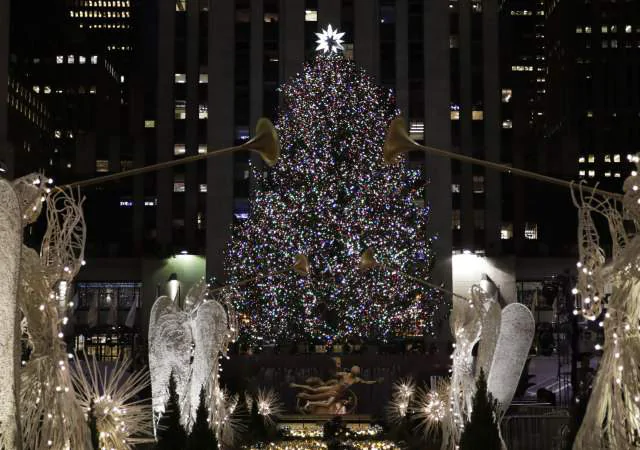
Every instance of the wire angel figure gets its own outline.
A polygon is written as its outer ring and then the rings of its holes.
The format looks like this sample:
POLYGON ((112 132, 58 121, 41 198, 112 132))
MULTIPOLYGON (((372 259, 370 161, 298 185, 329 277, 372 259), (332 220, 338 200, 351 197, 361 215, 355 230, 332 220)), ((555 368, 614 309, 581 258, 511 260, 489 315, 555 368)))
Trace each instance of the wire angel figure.
MULTIPOLYGON (((603 352, 592 387, 592 392, 581 427, 574 443, 574 450, 606 449, 623 449, 638 443, 638 430, 640 426, 640 388, 637 383, 640 378, 640 237, 637 233, 640 225, 640 178, 636 169, 624 182, 622 199, 600 197, 581 184, 572 195, 579 214, 578 240, 579 244, 578 281, 575 291, 581 302, 578 312, 589 320, 601 320, 605 337, 603 352), (612 258, 606 263, 605 253, 600 244, 600 236, 594 222, 594 215, 600 215, 606 219, 612 243, 612 258), (606 291, 612 292, 607 298, 606 291)), ((629 159, 639 167, 640 157, 634 156, 629 159)))
POLYGON ((205 281, 201 280, 191 288, 182 307, 173 300, 165 296, 158 297, 151 310, 149 332, 149 362, 151 377, 154 419, 154 427, 163 413, 168 396, 169 379, 172 373, 176 381, 176 390, 180 396, 181 422, 189 432, 195 421, 200 392, 204 387, 207 397, 211 423, 219 434, 224 426, 224 418, 228 416, 228 402, 218 383, 219 371, 219 358, 225 356, 229 344, 237 339, 238 328, 234 310, 228 298, 236 293, 229 291, 224 291, 216 298, 205 281))

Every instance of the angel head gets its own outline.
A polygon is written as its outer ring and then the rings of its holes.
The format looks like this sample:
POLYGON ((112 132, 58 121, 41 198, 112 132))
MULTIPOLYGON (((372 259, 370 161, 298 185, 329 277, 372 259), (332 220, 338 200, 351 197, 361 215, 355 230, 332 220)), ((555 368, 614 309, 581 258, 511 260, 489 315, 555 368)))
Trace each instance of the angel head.
POLYGON ((50 188, 46 185, 54 181, 49 179, 42 174, 33 173, 17 179, 13 182, 13 186, 19 199, 22 217, 25 225, 35 222, 39 216, 46 196, 50 192, 50 188))

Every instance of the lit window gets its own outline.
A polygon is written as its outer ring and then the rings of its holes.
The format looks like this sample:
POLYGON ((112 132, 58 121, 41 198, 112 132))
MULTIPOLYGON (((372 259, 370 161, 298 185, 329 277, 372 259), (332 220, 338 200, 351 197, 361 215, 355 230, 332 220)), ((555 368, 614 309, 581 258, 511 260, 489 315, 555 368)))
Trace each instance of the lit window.
POLYGON ((206 193, 207 191, 207 184, 200 184, 199 187, 199 192, 202 193, 206 193))
POLYGON ((585 175, 585 170, 580 170, 579 172, 579 176, 584 177, 585 175))
POLYGON ((92 94, 96 94, 96 88, 95 86, 91 86, 89 89, 89 93, 92 94))
POLYGON ((208 117, 208 105, 204 104, 200 104, 199 107, 198 119, 207 119, 208 117))
POLYGON ((607 177, 611 177, 611 173, 612 172, 608 171, 604 173, 604 176, 607 177))
POLYGON ((621 157, 620 154, 614 154, 613 158, 613 162, 615 163, 619 163, 621 161, 621 157))
POLYGON ((93 55, 92 57, 91 55, 91 64, 97 64, 98 62, 98 57, 97 55, 93 55))
POLYGON ((96 172, 108 172, 109 170, 109 161, 107 160, 96 160, 96 172))
POLYGON ((611 155, 607 154, 605 154, 604 157, 604 162, 609 163, 611 163, 611 155))
POLYGON ((506 129, 510 129, 513 127, 512 120, 508 119, 502 122, 502 128, 506 129))
POLYGON ((460 184, 456 183, 452 184, 452 193, 460 193, 460 184))
POLYGON ((70 64, 74 64, 75 62, 75 56, 73 55, 68 55, 67 59, 67 63, 70 64))
POLYGON ((588 172, 588 176, 591 177, 595 177, 595 171, 593 170, 589 170, 588 172))
POLYGON ((577 26, 575 31, 577 32, 575 33, 579 33, 579 34, 583 32, 583 28, 581 26, 577 26))
POLYGON ((208 82, 208 73, 202 73, 200 74, 199 75, 199 83, 202 84, 207 84, 208 82))
POLYGON ((49 94, 51 93, 51 89, 50 86, 44 86, 44 90, 43 88, 44 94, 49 94))
POLYGON ((186 101, 184 100, 176 100, 175 103, 175 119, 179 120, 183 120, 186 119, 186 101))
POLYGON ((144 127, 147 128, 155 128, 155 121, 153 120, 145 120, 144 123, 144 127))
POLYGON ((415 140, 424 140, 424 122, 411 122, 410 125, 409 133, 411 138, 415 140))
POLYGON ((612 33, 616 33, 617 31, 617 27, 616 25, 612 25, 610 26, 610 30, 612 33))
POLYGON ((474 175, 473 178, 473 193, 484 193, 484 176, 480 175, 474 175))
POLYGON ((538 238, 538 228, 536 223, 532 223, 526 222, 528 223, 525 223, 524 235, 525 239, 533 240, 537 240, 538 238))
POLYGON ((507 223, 502 225, 500 233, 500 238, 503 240, 507 240, 512 239, 513 235, 513 226, 511 223, 507 223))
POLYGON ((187 7, 187 0, 176 0, 176 11, 185 12, 187 7))
POLYGON ((86 57, 84 56, 80 56, 78 57, 79 63, 80 64, 85 64, 86 62, 86 57))
POLYGON ((625 33, 632 33, 632 26, 630 25, 625 25, 625 33))
POLYGON ((61 55, 57 56, 56 57, 56 63, 59 64, 63 64, 64 62, 64 56, 59 56, 61 55))
POLYGON ((617 172, 614 174, 615 179, 616 178, 620 178, 621 176, 621 174, 617 172))
POLYGON ((264 22, 271 23, 273 22, 274 23, 279 21, 279 15, 276 13, 264 13, 264 22))
POLYGON ((461 218, 460 211, 459 209, 455 209, 453 210, 452 211, 452 229, 455 230, 460 230, 461 228, 461 218))
POLYGON ((249 139, 250 135, 249 130, 249 126, 245 125, 239 125, 235 127, 235 139, 239 141, 243 141, 249 139))
POLYGON ((173 192, 178 193, 184 193, 185 191, 185 185, 184 180, 181 180, 179 179, 174 181, 173 190, 173 192))
POLYGON ((317 10, 305 10, 305 21, 308 22, 317 22, 317 10))
POLYGON ((62 134, 60 130, 55 130, 54 133, 54 137, 58 139, 60 139, 62 135, 62 134))
POLYGON ((476 121, 477 120, 483 120, 483 111, 481 110, 473 110, 472 113, 472 120, 476 121))
POLYGON ((480 230, 484 230, 485 226, 485 211, 483 210, 474 210, 474 228, 480 230))
POLYGON ((592 32, 592 28, 589 26, 585 26, 584 31, 585 33, 590 34, 592 32))
POLYGON ((133 205, 133 201, 129 200, 121 200, 120 202, 120 206, 123 207, 132 207, 133 205))
POLYGON ((451 120, 459 120, 460 118, 460 112, 458 111, 452 111, 451 110, 450 115, 451 120))
POLYGON ((608 27, 606 25, 602 25, 601 28, 601 32, 603 33, 607 33, 608 31, 608 27))
POLYGON ((183 144, 175 144, 174 147, 174 155, 178 156, 180 155, 184 155, 186 152, 186 146, 183 144))
POLYGON ((592 118, 593 116, 593 112, 591 111, 587 111, 587 117, 592 118))
POLYGON ((595 161, 595 156, 593 154, 589 154, 587 159, 588 163, 594 163, 595 161))
POLYGON ((36 93, 40 93, 40 87, 38 86, 33 86, 33 91, 36 93))
POLYGON ((578 162, 581 163, 585 163, 585 158, 584 156, 580 156, 578 159, 578 162))
POLYGON ((505 103, 509 103, 511 99, 512 95, 512 90, 510 89, 502 89, 502 102, 505 103))
POLYGON ((206 154, 207 152, 207 145, 205 144, 200 144, 198 147, 198 153, 201 154, 206 154))
POLYGON ((618 47, 618 43, 617 40, 611 40, 611 48, 616 48, 618 47))
POLYGON ((186 74, 180 74, 176 73, 175 76, 175 83, 180 83, 178 84, 186 83, 186 74))

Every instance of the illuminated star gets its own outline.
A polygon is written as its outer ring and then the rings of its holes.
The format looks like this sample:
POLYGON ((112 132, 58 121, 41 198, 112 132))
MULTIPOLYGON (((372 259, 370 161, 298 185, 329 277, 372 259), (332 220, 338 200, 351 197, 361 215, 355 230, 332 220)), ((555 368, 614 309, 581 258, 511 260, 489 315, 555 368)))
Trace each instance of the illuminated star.
POLYGON ((318 38, 316 42, 318 45, 315 51, 323 51, 323 53, 336 53, 340 50, 344 50, 342 43, 343 42, 342 38, 345 33, 338 33, 338 29, 334 30, 330 24, 329 24, 327 29, 324 30, 320 33, 315 33, 318 38))

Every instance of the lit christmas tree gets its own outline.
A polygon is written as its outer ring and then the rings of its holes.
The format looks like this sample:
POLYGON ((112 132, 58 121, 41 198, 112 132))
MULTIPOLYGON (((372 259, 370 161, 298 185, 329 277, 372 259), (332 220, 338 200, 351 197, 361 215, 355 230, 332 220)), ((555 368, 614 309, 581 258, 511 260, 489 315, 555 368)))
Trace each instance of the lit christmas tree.
POLYGON ((241 286, 242 294, 236 306, 240 315, 241 336, 251 342, 286 342, 304 339, 326 342, 356 336, 366 339, 387 339, 392 336, 420 335, 436 330, 435 314, 439 301, 439 295, 410 280, 404 273, 428 280, 432 263, 431 238, 426 232, 428 208, 423 205, 425 182, 419 170, 408 170, 404 163, 394 166, 384 165, 382 147, 388 124, 398 114, 392 93, 377 86, 367 74, 337 52, 342 35, 330 30, 319 36, 321 54, 299 74, 281 88, 284 104, 277 126, 282 150, 282 159, 266 173, 255 173, 259 187, 251 203, 251 218, 236 227, 227 255, 226 268, 230 283, 257 277, 255 281, 241 286), (290 268, 297 254, 307 255, 311 273, 306 278, 282 269, 290 268), (359 269, 360 254, 372 248, 380 266, 366 272, 359 269))

